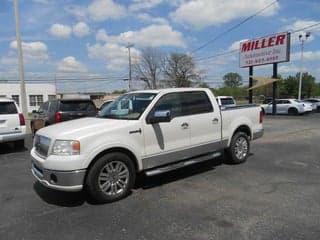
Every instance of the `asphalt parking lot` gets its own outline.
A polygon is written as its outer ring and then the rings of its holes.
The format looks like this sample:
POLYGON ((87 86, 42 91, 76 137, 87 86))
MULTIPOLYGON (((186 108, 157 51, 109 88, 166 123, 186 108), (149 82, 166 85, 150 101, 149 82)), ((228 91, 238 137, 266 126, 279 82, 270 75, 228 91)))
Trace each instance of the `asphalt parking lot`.
MULTIPOLYGON (((250 156, 246 163, 239 165, 224 165, 221 160, 215 160, 151 178, 141 177, 131 195, 125 199, 111 204, 95 205, 87 201, 84 193, 65 193, 46 189, 36 182, 30 172, 30 157, 27 149, 17 152, 10 145, 0 144, 0 204, 0 239, 98 239, 195 239, 199 240, 222 239, 320 239, 320 113, 303 116, 266 116, 264 123, 265 131, 264 137, 252 143, 250 156)), ((31 136, 26 145, 31 148, 31 136)))

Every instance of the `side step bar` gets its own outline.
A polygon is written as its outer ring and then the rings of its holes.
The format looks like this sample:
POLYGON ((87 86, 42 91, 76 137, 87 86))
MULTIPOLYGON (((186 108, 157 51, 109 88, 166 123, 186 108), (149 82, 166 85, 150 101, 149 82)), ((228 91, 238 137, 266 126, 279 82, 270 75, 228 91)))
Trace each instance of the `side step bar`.
POLYGON ((205 161, 222 156, 222 152, 215 152, 207 155, 203 155, 198 157, 192 158, 188 160, 175 163, 161 167, 149 170, 146 170, 145 173, 148 176, 152 176, 163 173, 167 172, 184 167, 197 163, 199 163, 205 161))

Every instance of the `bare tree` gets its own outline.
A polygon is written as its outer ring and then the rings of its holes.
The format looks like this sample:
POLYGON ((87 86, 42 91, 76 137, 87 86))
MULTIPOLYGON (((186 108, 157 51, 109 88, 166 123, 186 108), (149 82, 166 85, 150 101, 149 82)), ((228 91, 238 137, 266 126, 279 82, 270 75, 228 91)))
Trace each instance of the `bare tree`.
POLYGON ((156 89, 160 86, 162 62, 163 62, 164 55, 159 49, 150 47, 146 47, 148 48, 143 49, 140 56, 139 61, 139 62, 134 65, 133 64, 133 69, 134 73, 138 79, 142 81, 146 84, 146 88, 151 89, 156 89))
POLYGON ((194 86, 200 83, 201 79, 201 76, 199 71, 197 71, 195 63, 194 63, 193 59, 190 55, 177 53, 172 53, 166 60, 164 64, 163 63, 164 71, 164 76, 165 76, 167 80, 167 84, 171 87, 189 87, 194 86))

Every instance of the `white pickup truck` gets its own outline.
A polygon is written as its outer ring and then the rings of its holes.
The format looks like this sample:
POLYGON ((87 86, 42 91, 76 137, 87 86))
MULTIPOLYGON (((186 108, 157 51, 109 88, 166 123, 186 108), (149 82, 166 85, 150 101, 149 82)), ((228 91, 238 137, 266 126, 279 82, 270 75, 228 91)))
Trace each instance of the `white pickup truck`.
POLYGON ((263 136, 262 115, 261 107, 253 105, 233 107, 221 111, 213 94, 209 89, 193 88, 150 90, 131 92, 121 96, 102 110, 96 118, 85 118, 61 123, 40 129, 35 136, 34 145, 31 151, 32 161, 32 172, 35 178, 44 185, 50 188, 67 191, 77 191, 85 189, 94 200, 99 203, 115 201, 126 196, 134 185, 136 174, 142 172, 149 176, 165 172, 191 164, 215 158, 226 152, 226 160, 235 163, 244 162, 249 155, 250 141, 263 136))

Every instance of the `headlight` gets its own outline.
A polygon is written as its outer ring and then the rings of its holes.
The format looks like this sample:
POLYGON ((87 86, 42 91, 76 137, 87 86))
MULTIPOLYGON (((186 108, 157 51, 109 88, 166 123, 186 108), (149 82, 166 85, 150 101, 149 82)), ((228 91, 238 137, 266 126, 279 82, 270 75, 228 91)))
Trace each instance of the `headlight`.
POLYGON ((79 141, 67 140, 56 140, 53 146, 52 150, 52 154, 55 155, 79 155, 80 153, 80 143, 79 141))

